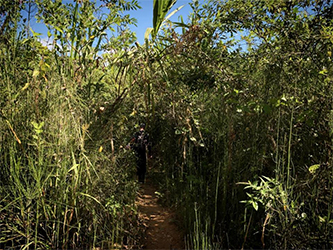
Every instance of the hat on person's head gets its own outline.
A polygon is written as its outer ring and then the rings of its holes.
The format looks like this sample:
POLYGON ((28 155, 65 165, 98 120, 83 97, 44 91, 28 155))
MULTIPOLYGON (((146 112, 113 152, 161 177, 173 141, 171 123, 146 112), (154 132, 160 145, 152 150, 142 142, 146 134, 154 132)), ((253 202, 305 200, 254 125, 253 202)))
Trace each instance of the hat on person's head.
POLYGON ((146 124, 145 126, 145 123, 141 123, 140 126, 140 128, 145 128, 146 124))

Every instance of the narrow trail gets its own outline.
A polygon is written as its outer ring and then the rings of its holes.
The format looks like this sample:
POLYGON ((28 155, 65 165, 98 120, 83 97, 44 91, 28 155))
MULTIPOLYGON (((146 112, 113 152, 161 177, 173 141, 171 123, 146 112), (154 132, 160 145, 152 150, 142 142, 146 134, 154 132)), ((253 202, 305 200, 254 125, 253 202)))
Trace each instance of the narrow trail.
POLYGON ((141 189, 137 198, 136 203, 138 207, 140 220, 143 221, 146 231, 145 229, 144 249, 184 249, 184 239, 183 235, 179 230, 174 222, 175 214, 167 208, 163 207, 158 203, 158 199, 155 193, 157 189, 149 181, 142 185, 141 189))

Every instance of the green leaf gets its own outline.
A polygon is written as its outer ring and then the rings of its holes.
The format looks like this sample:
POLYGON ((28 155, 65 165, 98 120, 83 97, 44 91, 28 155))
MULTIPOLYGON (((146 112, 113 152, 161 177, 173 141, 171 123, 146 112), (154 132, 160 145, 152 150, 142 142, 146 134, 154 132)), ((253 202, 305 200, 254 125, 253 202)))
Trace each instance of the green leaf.
POLYGON ((154 32, 153 33, 154 37, 156 36, 159 29, 167 13, 172 7, 176 2, 176 0, 154 0, 153 11, 153 28, 154 32))
POLYGON ((258 211, 258 207, 259 207, 257 202, 253 201, 251 202, 253 206, 253 208, 257 211, 258 211))
POLYGON ((85 196, 92 199, 98 203, 98 204, 102 205, 100 201, 96 200, 98 199, 86 193, 79 192, 77 193, 83 196, 85 196))
POLYGON ((310 173, 313 174, 314 174, 316 170, 320 167, 320 164, 316 164, 309 167, 309 169, 310 173))
POLYGON ((182 134, 184 132, 180 131, 182 130, 176 129, 175 134, 178 135, 182 134))
POLYGON ((153 28, 149 27, 151 28, 147 28, 145 32, 144 37, 145 40, 149 40, 149 36, 153 30, 153 28))
POLYGON ((35 69, 33 72, 33 76, 34 78, 38 76, 39 74, 39 70, 35 69))
MULTIPOLYGON (((190 25, 180 22, 174 22, 172 23, 178 27, 186 28, 190 28, 190 25)), ((183 33, 185 33, 184 30, 183 33)))
POLYGON ((43 34, 41 33, 34 32, 30 27, 30 31, 32 32, 33 36, 33 37, 37 37, 43 34))
POLYGON ((63 33, 62 29, 58 28, 60 27, 54 26, 55 29, 61 33, 63 33))
POLYGON ((271 109, 270 105, 265 104, 264 103, 263 108, 264 113, 269 114, 271 114, 272 110, 272 107, 271 109))
MULTIPOLYGON (((183 5, 179 7, 172 12, 166 17, 165 18, 162 23, 161 26, 163 26, 166 22, 168 20, 176 13, 185 6, 183 5)), ((171 5, 170 9, 172 7, 171 5)))
POLYGON ((319 72, 319 74, 324 75, 326 75, 328 72, 327 68, 324 68, 323 70, 319 72))
POLYGON ((320 223, 324 223, 326 221, 326 217, 324 217, 318 216, 319 220, 320 223))

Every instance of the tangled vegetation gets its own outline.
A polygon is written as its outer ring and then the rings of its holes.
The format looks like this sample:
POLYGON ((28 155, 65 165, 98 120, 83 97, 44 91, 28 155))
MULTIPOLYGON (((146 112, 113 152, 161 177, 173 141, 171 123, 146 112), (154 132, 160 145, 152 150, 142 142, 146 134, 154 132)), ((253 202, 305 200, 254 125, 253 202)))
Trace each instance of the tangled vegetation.
POLYGON ((332 248, 333 222, 332 214, 333 194, 332 144, 333 128, 332 50, 333 36, 333 6, 330 0, 286 1, 246 0, 191 2, 192 12, 187 21, 162 23, 173 1, 154 1, 154 27, 148 30, 151 34, 142 45, 135 43, 136 37, 127 27, 135 22, 125 11, 140 8, 137 1, 103 0, 101 6, 92 1, 75 1, 65 4, 60 1, 44 0, 1 0, 0 39, 0 167, 0 248, 107 248, 140 247, 138 217, 134 201, 138 187, 133 177, 135 170, 134 156, 123 148, 138 122, 145 120, 153 142, 153 175, 159 183, 161 200, 178 211, 181 226, 186 234, 187 247, 192 249, 239 248, 332 248), (29 20, 21 18, 20 11, 36 9, 38 18, 48 26, 51 46, 47 47, 41 43, 38 32, 29 30, 29 20))

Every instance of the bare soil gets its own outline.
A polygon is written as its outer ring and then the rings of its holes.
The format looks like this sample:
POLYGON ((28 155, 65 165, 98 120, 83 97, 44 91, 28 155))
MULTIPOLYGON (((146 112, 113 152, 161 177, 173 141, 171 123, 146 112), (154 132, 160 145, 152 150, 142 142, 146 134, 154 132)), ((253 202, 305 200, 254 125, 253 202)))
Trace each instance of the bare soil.
POLYGON ((183 234, 180 231, 175 223, 175 214, 169 209, 160 205, 158 202, 158 198, 155 193, 156 189, 149 181, 142 185, 136 203, 138 207, 139 211, 139 219, 143 222, 145 229, 145 236, 143 244, 143 249, 184 249, 185 247, 183 234))

